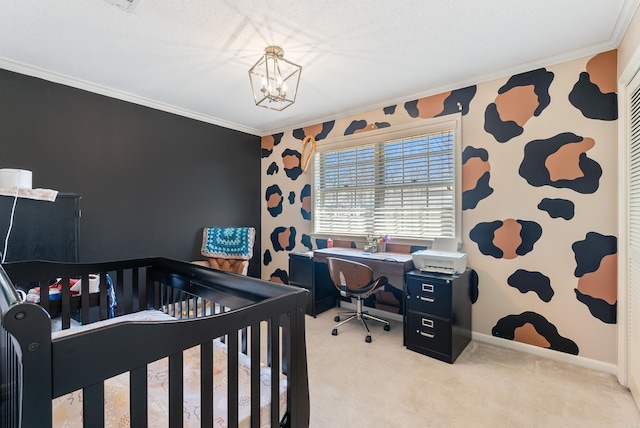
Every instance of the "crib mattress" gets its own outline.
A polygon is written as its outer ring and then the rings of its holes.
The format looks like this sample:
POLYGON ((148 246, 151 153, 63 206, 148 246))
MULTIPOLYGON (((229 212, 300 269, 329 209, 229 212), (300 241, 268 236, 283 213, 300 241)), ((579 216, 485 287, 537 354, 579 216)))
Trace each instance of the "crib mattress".
MULTIPOLYGON (((148 425, 154 427, 168 427, 168 358, 164 358, 148 365, 147 372, 148 394, 148 425)), ((194 347, 183 352, 183 370, 184 396, 183 415, 184 427, 200 427, 200 347, 194 347)), ((105 427, 125 427, 130 425, 129 400, 129 373, 124 373, 105 381, 105 427)), ((214 427, 227 427, 227 349, 225 344, 218 340, 214 340, 214 393, 214 427)), ((76 391, 53 400, 53 426, 58 428, 82 427, 82 391, 76 391)), ((239 405, 239 427, 250 427, 250 360, 247 355, 239 353, 238 373, 239 405)), ((270 368, 261 364, 260 379, 260 409, 262 426, 270 426, 270 389, 271 381, 270 368)), ((128 319, 141 320, 164 320, 172 318, 162 312, 154 311, 145 311, 135 314, 110 320, 107 323, 128 319)), ((279 380, 280 417, 282 418, 286 409, 286 377, 282 376, 279 380)), ((82 329, 94 328, 105 324, 95 323, 86 326, 54 333, 53 336, 73 334, 82 329)))

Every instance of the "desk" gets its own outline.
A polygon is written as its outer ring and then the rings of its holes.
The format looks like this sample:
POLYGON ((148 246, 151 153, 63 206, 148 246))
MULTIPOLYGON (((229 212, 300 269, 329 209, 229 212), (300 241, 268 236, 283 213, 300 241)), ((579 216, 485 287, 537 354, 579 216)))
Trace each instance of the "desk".
MULTIPOLYGON (((315 276, 316 282, 328 282, 334 285, 329 275, 327 264, 327 258, 332 257, 344 259, 364 264, 373 269, 375 276, 383 275, 389 277, 389 284, 364 301, 364 306, 384 311, 392 318, 404 315, 404 306, 403 286, 405 273, 414 269, 413 261, 411 254, 389 252, 371 253, 365 252, 361 249, 337 247, 313 250, 313 258, 316 272, 315 276)), ((342 301, 351 302, 350 298, 339 298, 338 303, 342 301)), ((376 314, 384 318, 385 314, 376 314)))
MULTIPOLYGON (((335 257, 347 259, 369 265, 375 271, 385 275, 395 275, 404 282, 404 274, 414 268, 411 254, 395 253, 364 253, 362 249, 335 247, 303 252, 293 252, 289 254, 289 284, 305 288, 310 291, 311 297, 306 313, 314 317, 325 310, 336 306, 340 297, 329 275, 327 264, 327 257, 335 257)), ((387 307, 391 315, 396 309, 401 315, 404 301, 402 294, 402 288, 398 288, 395 299, 399 301, 390 303, 387 307), (394 306, 397 302, 401 306, 394 306)))
POLYGON ((305 252, 293 252, 289 254, 289 284, 309 290, 311 296, 306 309, 306 313, 314 317, 320 313, 336 306, 338 297, 338 293, 329 276, 326 264, 322 265, 314 262, 313 254, 310 250, 305 252))
POLYGON ((333 247, 335 248, 318 249, 313 251, 313 258, 314 262, 327 263, 327 257, 334 257, 341 258, 358 262, 368 265, 375 271, 385 274, 393 274, 402 276, 406 273, 414 269, 412 256, 409 254, 385 252, 377 253, 366 253, 361 249, 333 247))
POLYGON ((328 256, 356 261, 369 266, 380 274, 389 275, 400 275, 403 279, 403 290, 400 298, 407 305, 401 304, 400 311, 403 315, 403 328, 404 344, 408 349, 452 364, 471 340, 471 317, 472 309, 471 292, 472 282, 478 280, 473 270, 468 269, 462 274, 450 275, 438 273, 422 272, 414 268, 411 254, 393 253, 365 253, 361 249, 345 248, 326 248, 312 251, 316 273, 315 278, 316 284, 332 280, 326 277, 328 271, 326 265, 328 256), (323 277, 319 277, 317 272, 325 272, 323 277))

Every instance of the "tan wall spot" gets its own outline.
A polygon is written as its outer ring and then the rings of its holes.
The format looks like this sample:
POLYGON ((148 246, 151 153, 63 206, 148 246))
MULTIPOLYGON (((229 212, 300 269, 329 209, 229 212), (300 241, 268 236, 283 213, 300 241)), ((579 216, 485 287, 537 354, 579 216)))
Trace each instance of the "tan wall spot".
POLYGON ((472 157, 465 162, 462 166, 462 192, 476 188, 479 179, 488 171, 490 171, 490 164, 478 157, 472 157))
POLYGON ((493 243, 503 251, 503 259, 513 259, 517 257, 516 249, 521 245, 522 241, 520 234, 522 227, 515 219, 507 219, 503 221, 503 225, 494 232, 494 236, 493 243))
POLYGON ((578 290, 583 294, 603 300, 612 305, 617 302, 617 254, 604 256, 597 271, 582 275, 578 282, 578 290))
POLYGON ((316 136, 322 132, 323 125, 321 124, 311 125, 313 126, 304 127, 303 129, 305 136, 311 136, 315 138, 316 136))
POLYGON ((549 172, 550 180, 555 182, 561 180, 574 180, 584 176, 584 172, 580 169, 579 162, 580 154, 589 150, 595 146, 595 141, 591 138, 584 138, 581 142, 565 144, 547 158, 545 162, 545 166, 549 172))
POLYGON ((356 130, 352 133, 356 134, 360 133, 375 130, 379 128, 374 124, 367 124, 365 128, 356 130))
POLYGON ((261 148, 264 149, 269 150, 273 150, 275 143, 273 136, 269 135, 261 138, 261 148))
POLYGON ((308 212, 312 211, 311 210, 311 198, 308 196, 306 196, 302 198, 302 209, 308 212))
POLYGON ((447 92, 431 96, 419 99, 417 103, 417 107, 420 118, 433 118, 444 110, 444 101, 450 96, 451 92, 447 92))
POLYGON ((290 233, 291 235, 290 229, 287 228, 286 230, 278 234, 278 241, 281 247, 286 249, 289 245, 290 233))
POLYGON ((526 343, 532 345, 544 348, 548 348, 551 346, 544 336, 540 335, 533 325, 530 323, 525 323, 523 326, 519 327, 514 330, 514 340, 522 343, 526 343))
POLYGON ((269 196, 267 203, 268 208, 273 208, 279 205, 282 200, 282 196, 276 193, 274 193, 269 196))
POLYGON ((285 169, 291 169, 296 168, 300 166, 300 159, 296 156, 291 155, 289 156, 284 156, 283 159, 283 164, 285 169))
POLYGON ((588 61, 586 66, 586 70, 589 75, 589 80, 599 88, 603 94, 617 92, 617 50, 612 50, 607 52, 601 53, 595 56, 588 61))
POLYGON ((524 126, 529 119, 534 115, 535 109, 539 106, 537 95, 535 94, 533 85, 515 87, 502 94, 498 95, 495 100, 496 107, 501 120, 505 122, 510 121, 515 121, 520 127, 524 126))

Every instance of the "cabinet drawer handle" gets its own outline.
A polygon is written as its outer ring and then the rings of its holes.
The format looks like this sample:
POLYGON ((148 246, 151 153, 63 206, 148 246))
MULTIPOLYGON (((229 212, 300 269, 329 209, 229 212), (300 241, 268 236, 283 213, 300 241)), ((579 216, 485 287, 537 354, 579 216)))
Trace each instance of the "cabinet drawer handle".
POLYGON ((418 333, 423 336, 428 338, 432 339, 436 336, 434 334, 417 330, 418 333))
POLYGON ((422 286, 422 290, 423 292, 427 292, 432 293, 434 290, 434 285, 432 284, 423 283, 422 286))
POLYGON ((426 302, 432 303, 436 300, 434 298, 419 296, 419 299, 426 302))
POLYGON ((432 319, 428 319, 422 318, 422 326, 429 328, 433 328, 434 324, 434 323, 432 319))

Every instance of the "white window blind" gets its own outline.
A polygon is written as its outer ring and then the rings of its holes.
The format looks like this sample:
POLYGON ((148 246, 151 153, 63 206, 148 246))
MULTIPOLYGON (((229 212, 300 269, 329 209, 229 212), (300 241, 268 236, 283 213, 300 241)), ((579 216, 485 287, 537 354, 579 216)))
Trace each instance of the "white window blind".
POLYGON ((628 232, 627 299, 627 341, 628 345, 627 356, 628 378, 629 387, 637 404, 640 405, 640 275, 640 74, 633 79, 629 87, 629 133, 628 188, 629 192, 627 204, 628 232))
POLYGON ((456 185, 455 128, 419 133, 406 137, 371 142, 316 153, 314 169, 314 232, 321 234, 348 235, 379 235, 388 234, 394 237, 427 239, 437 237, 456 237, 456 185))

